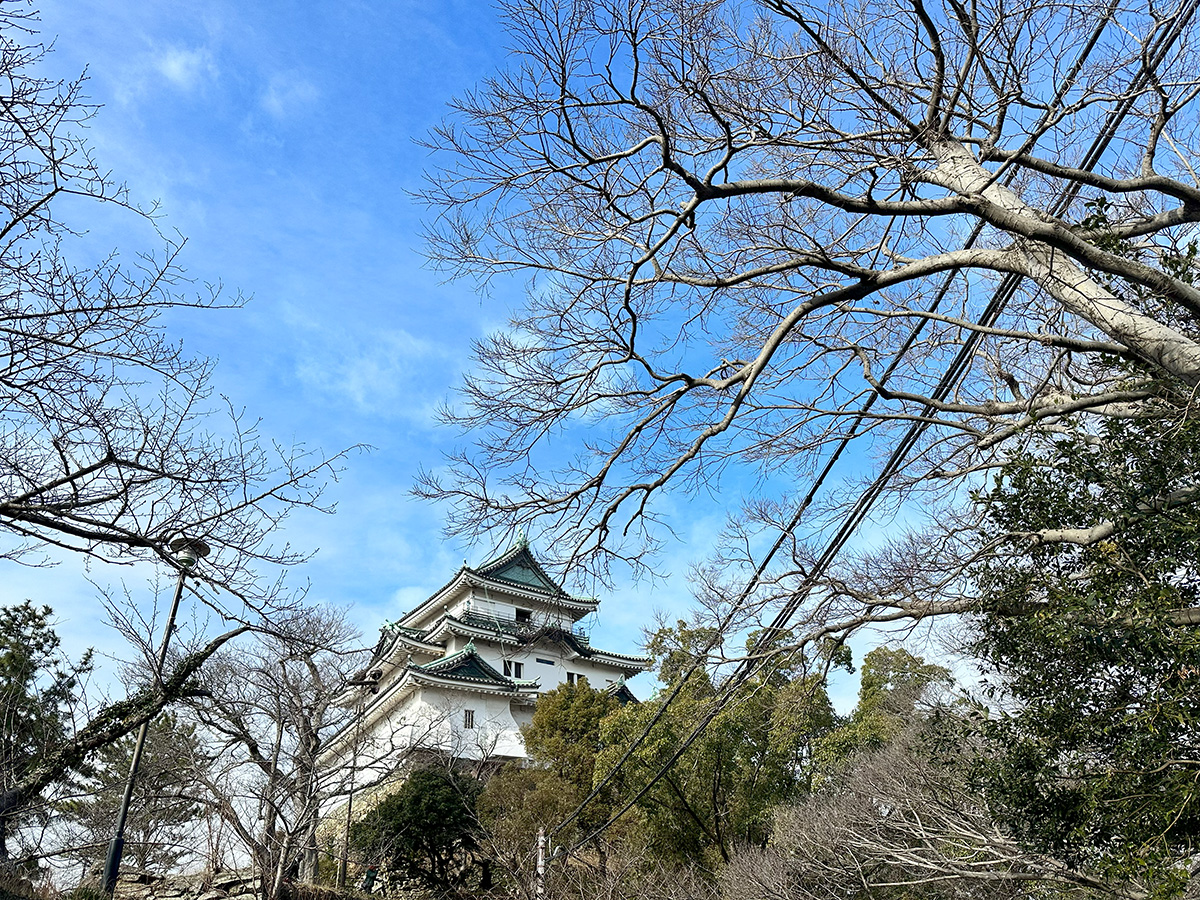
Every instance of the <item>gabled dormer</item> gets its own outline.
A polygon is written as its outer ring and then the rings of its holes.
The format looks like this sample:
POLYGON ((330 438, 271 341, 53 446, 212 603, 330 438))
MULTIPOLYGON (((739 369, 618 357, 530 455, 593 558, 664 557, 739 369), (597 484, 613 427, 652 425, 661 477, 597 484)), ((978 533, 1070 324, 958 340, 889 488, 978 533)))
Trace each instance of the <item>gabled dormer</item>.
POLYGON ((527 539, 521 538, 508 550, 494 559, 484 563, 472 571, 480 575, 518 587, 539 591, 556 598, 574 600, 544 569, 532 554, 527 539))
POLYGON ((481 656, 472 641, 462 650, 426 664, 410 666, 405 674, 416 682, 507 695, 528 697, 535 696, 540 686, 537 681, 510 677, 499 672, 481 656))

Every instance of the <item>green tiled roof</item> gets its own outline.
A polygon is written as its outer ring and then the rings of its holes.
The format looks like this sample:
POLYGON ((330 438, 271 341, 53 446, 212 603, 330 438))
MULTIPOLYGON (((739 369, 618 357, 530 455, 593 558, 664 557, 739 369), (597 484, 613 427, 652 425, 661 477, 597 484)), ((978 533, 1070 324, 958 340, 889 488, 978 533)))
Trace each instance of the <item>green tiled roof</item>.
POLYGON ((516 621, 512 619, 498 617, 472 611, 456 617, 463 623, 477 628, 486 629, 508 635, 523 641, 529 641, 540 637, 553 639, 562 634, 569 634, 572 640, 585 648, 589 646, 588 637, 583 632, 516 621))
POLYGON ((526 586, 558 596, 565 595, 566 591, 549 576, 533 556, 530 551, 527 543, 522 541, 497 558, 482 565, 474 570, 480 574, 526 586))
POLYGON ((530 632, 532 626, 525 623, 518 623, 514 620, 492 616, 472 611, 468 611, 457 616, 460 621, 469 626, 494 631, 519 638, 524 636, 530 632))
POLYGON ((478 655, 473 643, 469 643, 464 649, 455 653, 429 663, 410 666, 415 670, 444 677, 491 684, 511 690, 517 690, 517 683, 503 675, 478 655))
POLYGON ((407 636, 420 639, 426 632, 423 630, 399 625, 398 622, 388 622, 382 627, 388 631, 401 633, 407 636))
POLYGON ((423 642, 427 631, 398 625, 396 622, 386 622, 380 629, 380 637, 372 653, 371 665, 375 664, 391 651, 400 636, 423 642))
POLYGON ((521 644, 527 645, 542 642, 554 642, 562 644, 581 657, 588 658, 601 654, 637 664, 646 662, 645 657, 602 650, 592 646, 586 634, 575 630, 549 626, 541 626, 531 623, 519 623, 513 620, 500 618, 474 612, 468 612, 457 618, 462 623, 479 629, 483 629, 510 636, 521 644))
POLYGON ((605 692, 616 699, 623 706, 630 704, 640 704, 640 702, 628 687, 623 675, 616 683, 609 685, 605 692))

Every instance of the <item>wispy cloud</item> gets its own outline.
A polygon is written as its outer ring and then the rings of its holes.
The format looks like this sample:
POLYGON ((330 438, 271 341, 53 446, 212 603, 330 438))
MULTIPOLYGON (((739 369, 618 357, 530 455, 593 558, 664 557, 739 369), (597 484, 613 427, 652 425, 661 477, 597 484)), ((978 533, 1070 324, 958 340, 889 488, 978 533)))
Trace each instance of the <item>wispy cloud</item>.
POLYGON ((152 67, 169 82, 177 88, 187 91, 193 91, 207 81, 215 79, 217 75, 217 68, 209 49, 202 47, 191 48, 171 46, 156 52, 152 67))
POLYGON ((433 341, 416 337, 404 330, 382 330, 373 334, 331 334, 326 330, 318 338, 310 334, 305 339, 307 351, 298 362, 297 375, 309 388, 342 404, 350 404, 357 412, 385 418, 401 418, 419 422, 430 422, 433 405, 426 393, 414 387, 428 382, 428 369, 449 363, 453 357, 445 347, 433 341))
POLYGON ((260 104, 265 111, 274 118, 280 120, 288 118, 316 101, 320 95, 318 89, 306 79, 294 73, 278 73, 272 76, 260 99, 260 104))
POLYGON ((217 81, 219 70, 214 53, 207 45, 192 45, 170 44, 148 41, 142 51, 112 64, 109 71, 114 73, 113 90, 115 98, 123 104, 135 106, 163 90, 193 94, 203 91, 217 81))

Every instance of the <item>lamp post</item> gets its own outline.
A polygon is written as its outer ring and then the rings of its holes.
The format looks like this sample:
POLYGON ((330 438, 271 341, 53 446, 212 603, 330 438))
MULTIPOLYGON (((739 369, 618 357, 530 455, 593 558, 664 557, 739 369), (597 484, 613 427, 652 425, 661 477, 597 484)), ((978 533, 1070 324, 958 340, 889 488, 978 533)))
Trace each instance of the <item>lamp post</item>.
MULTIPOLYGON (((113 838, 109 845, 103 877, 103 890, 110 896, 115 892, 124 846, 124 834, 134 786, 142 755, 149 724, 148 720, 141 725, 137 736, 113 838)), ((156 677, 162 678, 170 639, 183 590, 186 574, 193 569, 199 560, 209 554, 210 548, 204 541, 181 536, 171 541, 169 546, 180 568, 157 660, 156 677)))

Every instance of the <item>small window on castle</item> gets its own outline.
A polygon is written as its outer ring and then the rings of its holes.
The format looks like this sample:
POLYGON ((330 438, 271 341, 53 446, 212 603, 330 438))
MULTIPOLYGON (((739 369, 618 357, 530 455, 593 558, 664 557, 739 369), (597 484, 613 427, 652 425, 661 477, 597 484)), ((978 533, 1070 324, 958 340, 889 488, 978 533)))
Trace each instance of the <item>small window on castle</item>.
POLYGON ((532 622, 532 612, 529 610, 517 608, 515 611, 515 621, 518 623, 528 624, 532 622))
POLYGON ((587 680, 586 676, 569 672, 567 674, 567 683, 570 685, 574 685, 587 684, 587 680))
POLYGON ((463 725, 464 729, 473 729, 475 726, 475 711, 471 709, 466 709, 463 713, 463 725))
POLYGON ((503 663, 503 673, 506 677, 510 677, 520 679, 523 677, 523 663, 506 660, 503 663))

